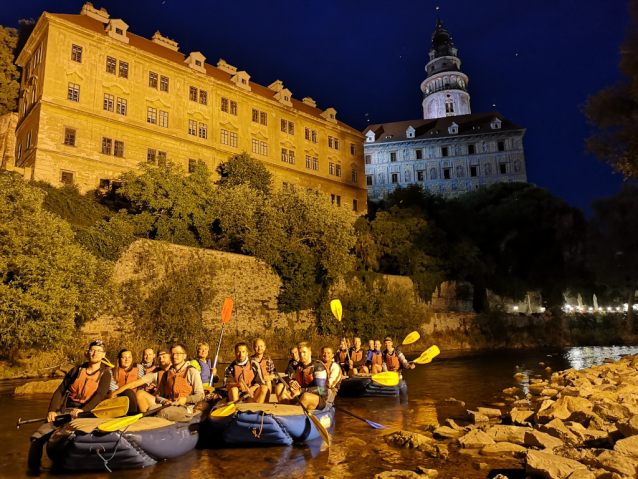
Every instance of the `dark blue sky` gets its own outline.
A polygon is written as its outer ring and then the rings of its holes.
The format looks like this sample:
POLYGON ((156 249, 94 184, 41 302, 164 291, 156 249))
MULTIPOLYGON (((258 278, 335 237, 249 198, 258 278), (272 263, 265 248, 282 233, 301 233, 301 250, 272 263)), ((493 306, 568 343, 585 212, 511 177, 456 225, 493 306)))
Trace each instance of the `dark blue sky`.
MULTIPOLYGON (((610 167, 584 152, 584 140, 590 130, 581 110, 588 96, 620 80, 619 48, 630 20, 626 0, 454 0, 384 0, 303 0, 274 2, 234 0, 230 2, 195 0, 93 0, 95 8, 105 7, 113 18, 122 18, 134 33, 149 38, 157 30, 180 43, 180 52, 201 51, 213 65, 221 58, 252 75, 251 80, 266 86, 280 78, 298 100, 311 95, 322 109, 334 106, 341 120, 363 131, 367 124, 422 118, 420 83, 425 77, 424 70, 437 15, 441 17, 459 51, 463 71, 468 74, 472 111, 476 113, 495 109, 514 122, 528 129, 524 139, 529 181, 549 190, 585 211, 592 198, 616 194, 622 181, 621 175, 612 173, 610 167)), ((4 2, 0 11, 0 25, 15 26, 20 18, 38 18, 44 10, 55 13, 79 13, 84 1, 61 0, 29 0, 18 2, 4 2)))

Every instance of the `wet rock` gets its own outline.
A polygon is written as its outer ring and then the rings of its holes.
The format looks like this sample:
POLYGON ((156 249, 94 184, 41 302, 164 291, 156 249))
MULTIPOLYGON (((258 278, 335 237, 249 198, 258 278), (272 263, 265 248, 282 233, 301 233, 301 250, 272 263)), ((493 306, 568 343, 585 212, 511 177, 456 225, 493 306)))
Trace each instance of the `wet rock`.
POLYGON ((545 370, 549 372, 551 372, 552 368, 551 370, 551 367, 546 367, 545 370))
POLYGON ((531 422, 527 422, 534 416, 534 411, 524 411, 513 409, 510 413, 510 417, 513 424, 525 426, 529 426, 531 422))
POLYGON ((457 425, 454 420, 453 420, 449 418, 444 421, 444 425, 449 427, 457 431, 464 432, 465 432, 465 429, 457 425))
POLYGON ((467 413, 471 422, 474 424, 485 422, 489 422, 489 417, 476 411, 467 410, 467 413))
POLYGON ((627 456, 633 457, 634 459, 638 459, 638 436, 632 436, 625 439, 620 440, 614 444, 614 451, 618 452, 627 456))
POLYGON ((635 435, 638 435, 638 415, 632 417, 628 420, 626 419, 616 422, 616 426, 623 436, 627 437, 635 435))
POLYGON ((571 431, 570 431, 560 419, 554 419, 548 423, 539 427, 540 431, 541 431, 559 439, 567 443, 575 445, 580 442, 578 437, 571 431))
POLYGON ((597 476, 592 472, 587 469, 581 469, 574 471, 569 477, 568 475, 568 479, 597 479, 597 476))
POLYGON ((602 468, 608 471, 626 475, 632 478, 636 478, 636 468, 638 465, 638 461, 631 457, 629 457, 615 451, 604 449, 596 449, 591 451, 593 452, 593 457, 584 459, 583 462, 596 467, 602 468))
POLYGON ((495 417, 501 417, 502 413, 500 409, 491 408, 479 407, 477 409, 479 413, 480 413, 490 418, 495 417))
POLYGON ((447 447, 446 446, 441 444, 434 445, 437 452, 437 457, 442 460, 446 460, 449 456, 449 452, 447 447))
POLYGON ((495 444, 494 440, 483 431, 479 430, 473 430, 458 439, 459 444, 464 448, 471 449, 476 449, 481 448, 487 445, 495 444))
POLYGON ((495 403, 490 403, 491 406, 498 407, 505 407, 506 405, 505 403, 499 402, 493 402, 495 403))
POLYGON ((591 411, 593 407, 592 403, 586 399, 583 398, 567 396, 568 397, 562 397, 552 404, 546 409, 538 412, 536 416, 537 422, 542 423, 546 423, 556 418, 567 421, 574 412, 584 412, 591 411))
POLYGON ((525 433, 533 429, 526 427, 495 425, 486 431, 487 435, 491 437, 496 442, 507 442, 519 445, 525 444, 525 433))
POLYGON ((54 379, 56 380, 30 382, 16 388, 14 394, 17 395, 45 394, 49 394, 50 395, 54 393, 62 381, 63 380, 58 379, 54 379))
POLYGON ((522 400, 518 400, 513 403, 512 402, 512 406, 517 407, 529 407, 530 404, 528 400, 526 399, 520 399, 522 400))
POLYGON ((485 463, 478 462, 474 462, 473 461, 472 466, 475 470, 484 470, 489 468, 489 465, 485 463))
POLYGON ((404 431, 400 431, 389 435, 384 438, 388 444, 393 444, 402 447, 417 448, 423 445, 429 445, 435 442, 433 439, 428 437, 421 434, 404 431))
POLYGON ((449 398, 445 400, 445 402, 449 402, 459 406, 461 407, 465 407, 465 402, 463 401, 458 400, 452 397, 449 398))
POLYGON ((498 442, 498 443, 491 445, 486 446, 481 449, 480 454, 487 456, 496 456, 513 455, 525 453, 527 450, 526 448, 520 445, 508 442, 498 442))
POLYGON ((502 474, 499 474, 495 476, 494 475, 493 479, 508 479, 508 477, 502 474))
POLYGON ((602 401, 596 403, 593 407, 593 412, 602 418, 611 421, 617 421, 630 418, 638 414, 638 407, 614 402, 604 398, 602 401))
POLYGON ((503 390, 503 393, 507 395, 511 395, 517 393, 520 389, 517 387, 512 387, 503 390))
POLYGON ((367 446, 366 442, 358 438, 351 436, 349 437, 348 437, 346 441, 346 445, 351 446, 361 446, 359 447, 367 446))
POLYGON ((541 391, 541 396, 553 398, 558 395, 559 391, 556 389, 550 388, 546 388, 541 391))
MULTIPOLYGON (((391 471, 386 471, 379 474, 375 475, 375 479, 423 479, 424 476, 417 473, 413 471, 401 470, 397 470, 395 469, 391 471)), ((435 477, 434 475, 429 477, 435 477)))
POLYGON ((575 422, 569 422, 565 424, 572 433, 578 437, 579 441, 583 443, 586 446, 598 446, 603 445, 609 442, 609 433, 603 430, 591 429, 585 428, 582 424, 575 422))
POLYGON ((456 430, 451 428, 447 426, 443 426, 434 430, 433 435, 437 437, 445 439, 451 439, 459 437, 464 432, 461 430, 456 430))
POLYGON ((577 470, 583 469, 587 470, 586 466, 576 461, 545 452, 535 451, 527 451, 526 466, 526 473, 536 475, 546 479, 566 479, 577 470))
POLYGON ((524 442, 525 440, 525 445, 530 446, 546 449, 552 450, 564 446, 563 441, 546 433, 538 431, 528 431, 525 434, 524 442))
POLYGON ((524 374, 519 372, 520 373, 516 373, 513 377, 519 380, 521 380, 525 378, 525 376, 524 374))
POLYGON ((425 479, 438 477, 438 471, 434 469, 425 468, 424 466, 419 466, 415 469, 417 473, 421 474, 421 479, 424 479, 425 475, 425 479))

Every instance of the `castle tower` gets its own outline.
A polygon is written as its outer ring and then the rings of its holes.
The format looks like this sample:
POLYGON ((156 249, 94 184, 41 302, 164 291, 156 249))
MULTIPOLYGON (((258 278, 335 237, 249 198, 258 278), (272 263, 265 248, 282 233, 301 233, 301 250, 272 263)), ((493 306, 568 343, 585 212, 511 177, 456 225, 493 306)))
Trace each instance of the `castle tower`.
POLYGON ((465 115, 471 113, 470 104, 470 97, 467 89, 468 77, 460 69, 461 62, 457 55, 457 50, 448 31, 442 27, 442 22, 438 18, 436 31, 432 34, 432 47, 429 53, 430 60, 425 67, 427 77, 420 86, 423 93, 423 109, 424 119, 434 119, 448 116, 465 115))

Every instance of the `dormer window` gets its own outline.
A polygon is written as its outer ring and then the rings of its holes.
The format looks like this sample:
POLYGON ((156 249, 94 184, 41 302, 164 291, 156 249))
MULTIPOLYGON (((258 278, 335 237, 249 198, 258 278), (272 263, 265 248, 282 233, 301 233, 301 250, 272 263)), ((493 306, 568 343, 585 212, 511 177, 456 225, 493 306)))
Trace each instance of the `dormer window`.
POLYGON ((410 125, 406 131, 406 137, 409 138, 414 138, 415 136, 415 129, 411 126, 410 125))
POLYGON ((374 142, 375 140, 375 133, 372 131, 368 131, 368 133, 366 133, 366 142, 374 142))
POLYGON ((501 125, 502 123, 500 119, 496 118, 494 118, 490 125, 492 129, 501 129, 501 125))
POLYGON ((123 30, 119 28, 116 28, 116 34, 121 35, 123 35, 123 30))
POLYGON ((111 19, 106 26, 106 31, 109 37, 113 38, 124 43, 129 43, 129 40, 126 34, 128 26, 123 20, 119 19, 111 19))
POLYGON ((247 84, 247 80, 246 79, 242 79, 241 82, 241 83, 245 85, 247 84))
POLYGON ((385 135, 387 136, 384 138, 389 139, 393 138, 393 135, 385 135))
POLYGON ((207 73, 203 65, 206 59, 200 52, 192 52, 184 61, 189 67, 193 69, 202 73, 207 73))
POLYGON ((203 63, 199 60, 195 60, 195 64, 198 66, 201 66, 202 64, 203 63))
POLYGON ((448 128, 448 132, 451 134, 458 134, 458 126, 457 124, 453 122, 448 128))

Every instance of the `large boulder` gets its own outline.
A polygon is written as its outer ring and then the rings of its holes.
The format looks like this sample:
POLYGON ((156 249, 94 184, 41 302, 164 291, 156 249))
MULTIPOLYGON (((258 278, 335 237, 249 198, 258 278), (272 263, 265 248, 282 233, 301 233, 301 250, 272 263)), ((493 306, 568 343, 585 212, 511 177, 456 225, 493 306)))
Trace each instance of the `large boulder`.
POLYGON ((631 437, 619 440, 615 443, 614 447, 614 451, 618 452, 625 455, 638 459, 638 436, 631 436, 631 437))
POLYGON ((538 431, 529 431, 525 433, 524 442, 525 440, 525 445, 535 447, 551 450, 564 446, 563 441, 546 433, 538 431))
POLYGON ((616 422, 616 426, 623 436, 627 437, 635 435, 638 435, 638 415, 632 417, 628 420, 626 419, 616 422))
POLYGON ((492 445, 488 445, 482 448, 480 452, 481 455, 490 456, 494 456, 513 455, 525 453, 527 450, 526 448, 520 445, 512 443, 506 442, 499 442, 492 445))
POLYGON ((484 432, 481 430, 476 429, 469 432, 465 435, 459 438, 458 441, 463 448, 474 449, 482 448, 487 445, 495 444, 494 440, 484 432))
POLYGON ((433 431, 433 436, 444 439, 450 439, 457 438, 465 432, 462 430, 457 430, 447 426, 441 426, 433 431))
POLYGON ((502 425, 494 425, 485 432, 489 436, 496 442, 507 442, 522 445, 526 442, 524 442, 525 433, 532 430, 532 428, 528 427, 508 426, 502 425))
POLYGON ((577 422, 567 422, 566 427, 586 446, 600 446, 609 443, 609 432, 605 430, 592 429, 586 428, 581 424, 577 422))
POLYGON ((500 409, 493 408, 479 407, 477 409, 479 413, 483 414, 489 418, 497 417, 501 417, 502 413, 500 409))
POLYGON ((556 418, 563 420, 568 420, 574 412, 583 412, 592 411, 593 405, 591 402, 584 398, 565 396, 557 400, 546 409, 538 412, 536 416, 537 423, 546 423, 556 418))
POLYGON ((387 443, 396 445, 400 447, 418 448, 420 446, 425 445, 429 445, 435 442, 432 438, 425 436, 421 434, 404 431, 400 431, 389 435, 385 437, 387 443))
MULTIPOLYGON (((569 476, 568 475, 568 479, 598 479, 596 475, 591 471, 587 469, 579 469, 575 471, 569 476)), ((603 479, 605 478, 600 478, 603 479)))
POLYGON ((475 411, 467 410, 467 413, 470 419, 470 420, 473 424, 489 422, 489 417, 479 412, 475 411))
POLYGON ((525 426, 529 426, 532 419, 534 415, 534 411, 523 410, 519 410, 515 408, 510 412, 510 417, 513 424, 525 426))
POLYGON ((63 379, 54 379, 56 380, 30 382, 16 388, 14 394, 19 395, 46 394, 52 395, 56 390, 61 383, 63 379))
POLYGON ((576 461, 545 452, 535 451, 530 450, 527 454, 526 465, 526 473, 536 475, 546 479, 566 479, 577 470, 583 469, 587 470, 586 466, 576 461))
POLYGON ((580 442, 577 436, 565 426, 565 425, 560 419, 556 418, 546 424, 539 426, 540 431, 541 431, 559 439, 569 444, 575 445, 580 442))
POLYGON ((593 408, 593 412, 602 418, 611 421, 617 421, 638 415, 638 407, 630 405, 617 403, 607 399, 603 399, 595 404, 593 408))
POLYGON ((616 451, 604 449, 595 449, 591 451, 591 457, 583 458, 583 462, 592 466, 605 469, 606 470, 613 473, 623 474, 632 478, 637 478, 636 469, 638 466, 638 460, 620 453, 616 451))

